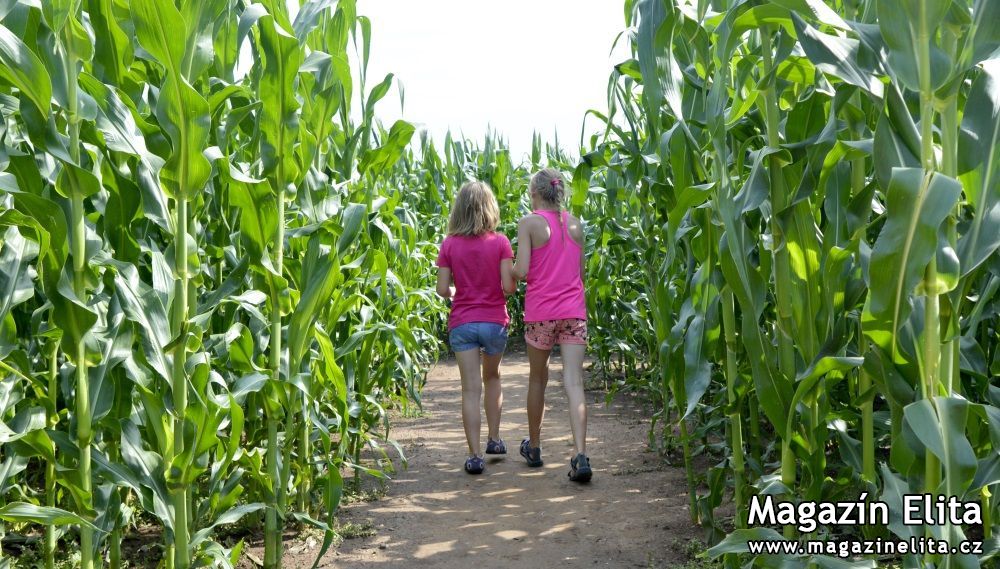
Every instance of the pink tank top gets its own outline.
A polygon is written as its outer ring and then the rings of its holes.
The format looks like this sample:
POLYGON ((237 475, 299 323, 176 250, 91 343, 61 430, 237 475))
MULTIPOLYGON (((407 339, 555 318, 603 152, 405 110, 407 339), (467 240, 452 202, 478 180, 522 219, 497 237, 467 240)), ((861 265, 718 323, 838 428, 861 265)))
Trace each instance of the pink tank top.
POLYGON ((546 244, 532 250, 527 277, 527 286, 525 298, 524 322, 569 319, 586 319, 586 306, 583 283, 581 276, 581 246, 569 235, 565 213, 548 210, 533 211, 547 220, 550 230, 550 237, 546 244))

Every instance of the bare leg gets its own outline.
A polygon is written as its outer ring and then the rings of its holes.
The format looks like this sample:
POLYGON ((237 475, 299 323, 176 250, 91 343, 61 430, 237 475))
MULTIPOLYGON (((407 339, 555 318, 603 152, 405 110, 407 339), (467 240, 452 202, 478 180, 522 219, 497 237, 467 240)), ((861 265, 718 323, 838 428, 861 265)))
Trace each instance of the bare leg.
POLYGON ((529 382, 527 400, 527 413, 528 417, 530 446, 535 447, 540 446, 540 431, 544 410, 544 393, 549 377, 548 362, 551 351, 538 349, 528 344, 527 349, 529 360, 529 382))
POLYGON ((480 401, 482 396, 482 380, 480 374, 480 352, 478 348, 455 353, 460 372, 462 388, 462 419, 470 454, 478 456, 482 454, 480 437, 481 427, 480 401))
POLYGON ((484 404, 488 427, 488 437, 496 441, 500 439, 499 431, 503 400, 501 386, 499 368, 503 353, 496 355, 482 354, 482 375, 484 386, 484 404))
POLYGON ((563 381, 568 401, 571 427, 573 433, 576 452, 586 454, 586 431, 587 423, 586 402, 583 385, 583 363, 585 352, 585 346, 576 344, 561 344, 560 348, 563 366, 563 381))

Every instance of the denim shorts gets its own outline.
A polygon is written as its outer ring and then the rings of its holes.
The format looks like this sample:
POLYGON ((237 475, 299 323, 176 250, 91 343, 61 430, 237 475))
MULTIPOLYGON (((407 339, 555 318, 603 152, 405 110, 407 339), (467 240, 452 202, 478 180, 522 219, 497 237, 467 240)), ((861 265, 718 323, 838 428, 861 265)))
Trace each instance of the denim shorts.
POLYGON ((485 322, 472 322, 459 325, 449 331, 449 344, 455 353, 479 348, 487 355, 498 355, 503 353, 506 345, 508 332, 507 327, 497 323, 485 322))

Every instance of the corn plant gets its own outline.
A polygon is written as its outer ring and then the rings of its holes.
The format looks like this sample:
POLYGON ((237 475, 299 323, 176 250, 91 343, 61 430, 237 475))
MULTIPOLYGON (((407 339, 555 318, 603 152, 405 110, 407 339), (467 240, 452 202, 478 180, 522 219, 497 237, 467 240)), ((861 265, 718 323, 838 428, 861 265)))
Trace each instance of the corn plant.
POLYGON ((212 538, 217 527, 264 515, 266 567, 281 567, 283 529, 292 522, 314 525, 325 532, 323 552, 331 545, 345 469, 382 476, 388 467, 388 408, 418 399, 421 372, 436 354, 435 327, 442 311, 428 292, 430 261, 409 268, 412 255, 428 257, 429 235, 418 234, 411 204, 387 179, 415 129, 401 120, 386 131, 375 119, 374 106, 389 91, 392 75, 365 93, 364 68, 352 71, 347 53, 352 44, 367 55, 370 29, 351 1, 310 1, 291 14, 285 2, 58 1, 10 3, 0 10, 0 110, 3 114, 0 213, 2 224, 2 440, 0 487, 2 532, 42 523, 46 566, 79 535, 81 566, 122 566, 120 542, 140 512, 162 524, 165 566, 235 566, 244 544, 228 548, 212 538), (360 124, 350 111, 358 75, 365 102, 360 124), (426 321, 407 321, 415 311, 431 315, 426 321))
MULTIPOLYGON (((581 166, 594 169, 576 190, 581 211, 612 218, 617 226, 634 220, 626 239, 655 268, 637 296, 648 340, 646 358, 660 367, 655 381, 638 373, 630 382, 648 382, 660 395, 663 419, 677 426, 688 467, 692 515, 718 540, 725 532, 713 512, 730 486, 737 506, 736 529, 712 553, 740 553, 747 538, 782 538, 767 528, 742 529, 750 492, 780 494, 787 500, 853 499, 862 493, 898 504, 903 493, 924 492, 981 501, 989 519, 982 532, 995 535, 994 468, 997 458, 996 373, 996 325, 981 316, 995 313, 997 161, 996 36, 986 23, 997 15, 995 2, 844 3, 794 2, 647 2, 625 2, 633 56, 616 67, 609 82, 609 111, 591 114, 604 119, 605 133, 586 150, 581 166), (725 417, 724 461, 704 478, 709 492, 700 496, 689 456, 711 448, 691 438, 717 425, 725 417)), ((596 343, 618 352, 644 347, 625 330, 597 327, 596 343)), ((963 539, 962 527, 891 528, 900 539, 925 532, 952 542, 963 539)), ((913 559, 914 563, 978 566, 987 555, 913 559)), ((636 274, 627 262, 610 263, 604 282, 636 274)), ((610 258, 616 249, 604 235, 596 244, 610 258)), ((794 528, 785 527, 783 539, 796 539, 794 528)), ((809 562, 768 558, 760 563, 809 562)))
MULTIPOLYGON (((41 524, 46 565, 78 538, 82 566, 122 566, 120 541, 140 513, 161 524, 165 566, 236 565, 243 545, 227 548, 212 538, 220 525, 263 519, 266 567, 281 567, 283 529, 292 522, 321 528, 329 549, 346 474, 383 477, 392 472, 389 410, 418 403, 423 371, 436 354, 445 311, 431 293, 432 263, 455 188, 468 178, 487 180, 497 193, 507 234, 527 208, 526 177, 541 165, 559 167, 571 177, 570 207, 588 222, 588 300, 595 365, 611 386, 636 388, 657 407, 649 442, 684 461, 692 520, 702 525, 729 567, 738 565, 747 539, 800 539, 793 528, 746 528, 746 503, 757 492, 789 500, 877 499, 899 505, 905 493, 951 494, 983 505, 986 555, 904 558, 906 565, 980 567, 996 554, 1000 459, 1000 295, 1000 173, 997 2, 989 0, 843 2, 626 0, 624 13, 632 54, 609 75, 607 108, 586 113, 604 132, 581 141, 579 161, 536 135, 526 164, 515 159, 497 133, 476 142, 446 136, 441 149, 403 120, 386 128, 374 117, 396 78, 368 78, 371 26, 351 0, 310 0, 294 10, 285 1, 9 1, 0 11, 0 300, 0 521, 0 536, 41 524), (731 522, 716 512, 730 494, 737 509, 731 522), (720 459, 702 475, 695 466, 700 457, 720 459)), ((930 535, 957 543, 968 528, 893 526, 863 530, 869 537, 930 535)), ((824 565, 834 560, 770 557, 757 564, 824 565)), ((515 297, 511 306, 516 334, 520 307, 515 297)))

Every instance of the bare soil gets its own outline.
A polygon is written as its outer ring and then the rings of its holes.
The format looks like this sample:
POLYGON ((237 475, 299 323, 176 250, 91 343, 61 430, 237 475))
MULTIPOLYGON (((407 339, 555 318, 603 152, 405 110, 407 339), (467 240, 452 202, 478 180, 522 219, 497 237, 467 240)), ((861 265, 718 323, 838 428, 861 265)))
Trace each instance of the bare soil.
MULTIPOLYGON (((637 400, 620 394, 606 406, 604 392, 588 391, 588 450, 594 470, 593 482, 583 486, 567 480, 572 441, 558 358, 554 359, 542 432, 543 468, 528 468, 516 449, 527 432, 525 404, 528 364, 524 354, 508 354, 502 366, 504 403, 501 433, 509 448, 505 458, 488 458, 486 473, 471 477, 462 468, 467 452, 460 412, 460 380, 454 360, 444 361, 433 369, 423 392, 423 416, 395 419, 393 434, 406 451, 409 467, 396 473, 380 499, 346 504, 340 512, 339 522, 362 536, 345 539, 337 550, 328 552, 318 566, 326 568, 394 568, 429 567, 448 569, 599 567, 676 567, 688 563, 702 532, 691 524, 683 469, 668 466, 646 446, 649 414, 637 400)), ((285 568, 311 568, 323 536, 300 536, 285 541, 285 568)), ((260 547, 251 547, 249 553, 259 559, 264 555, 260 547)))

